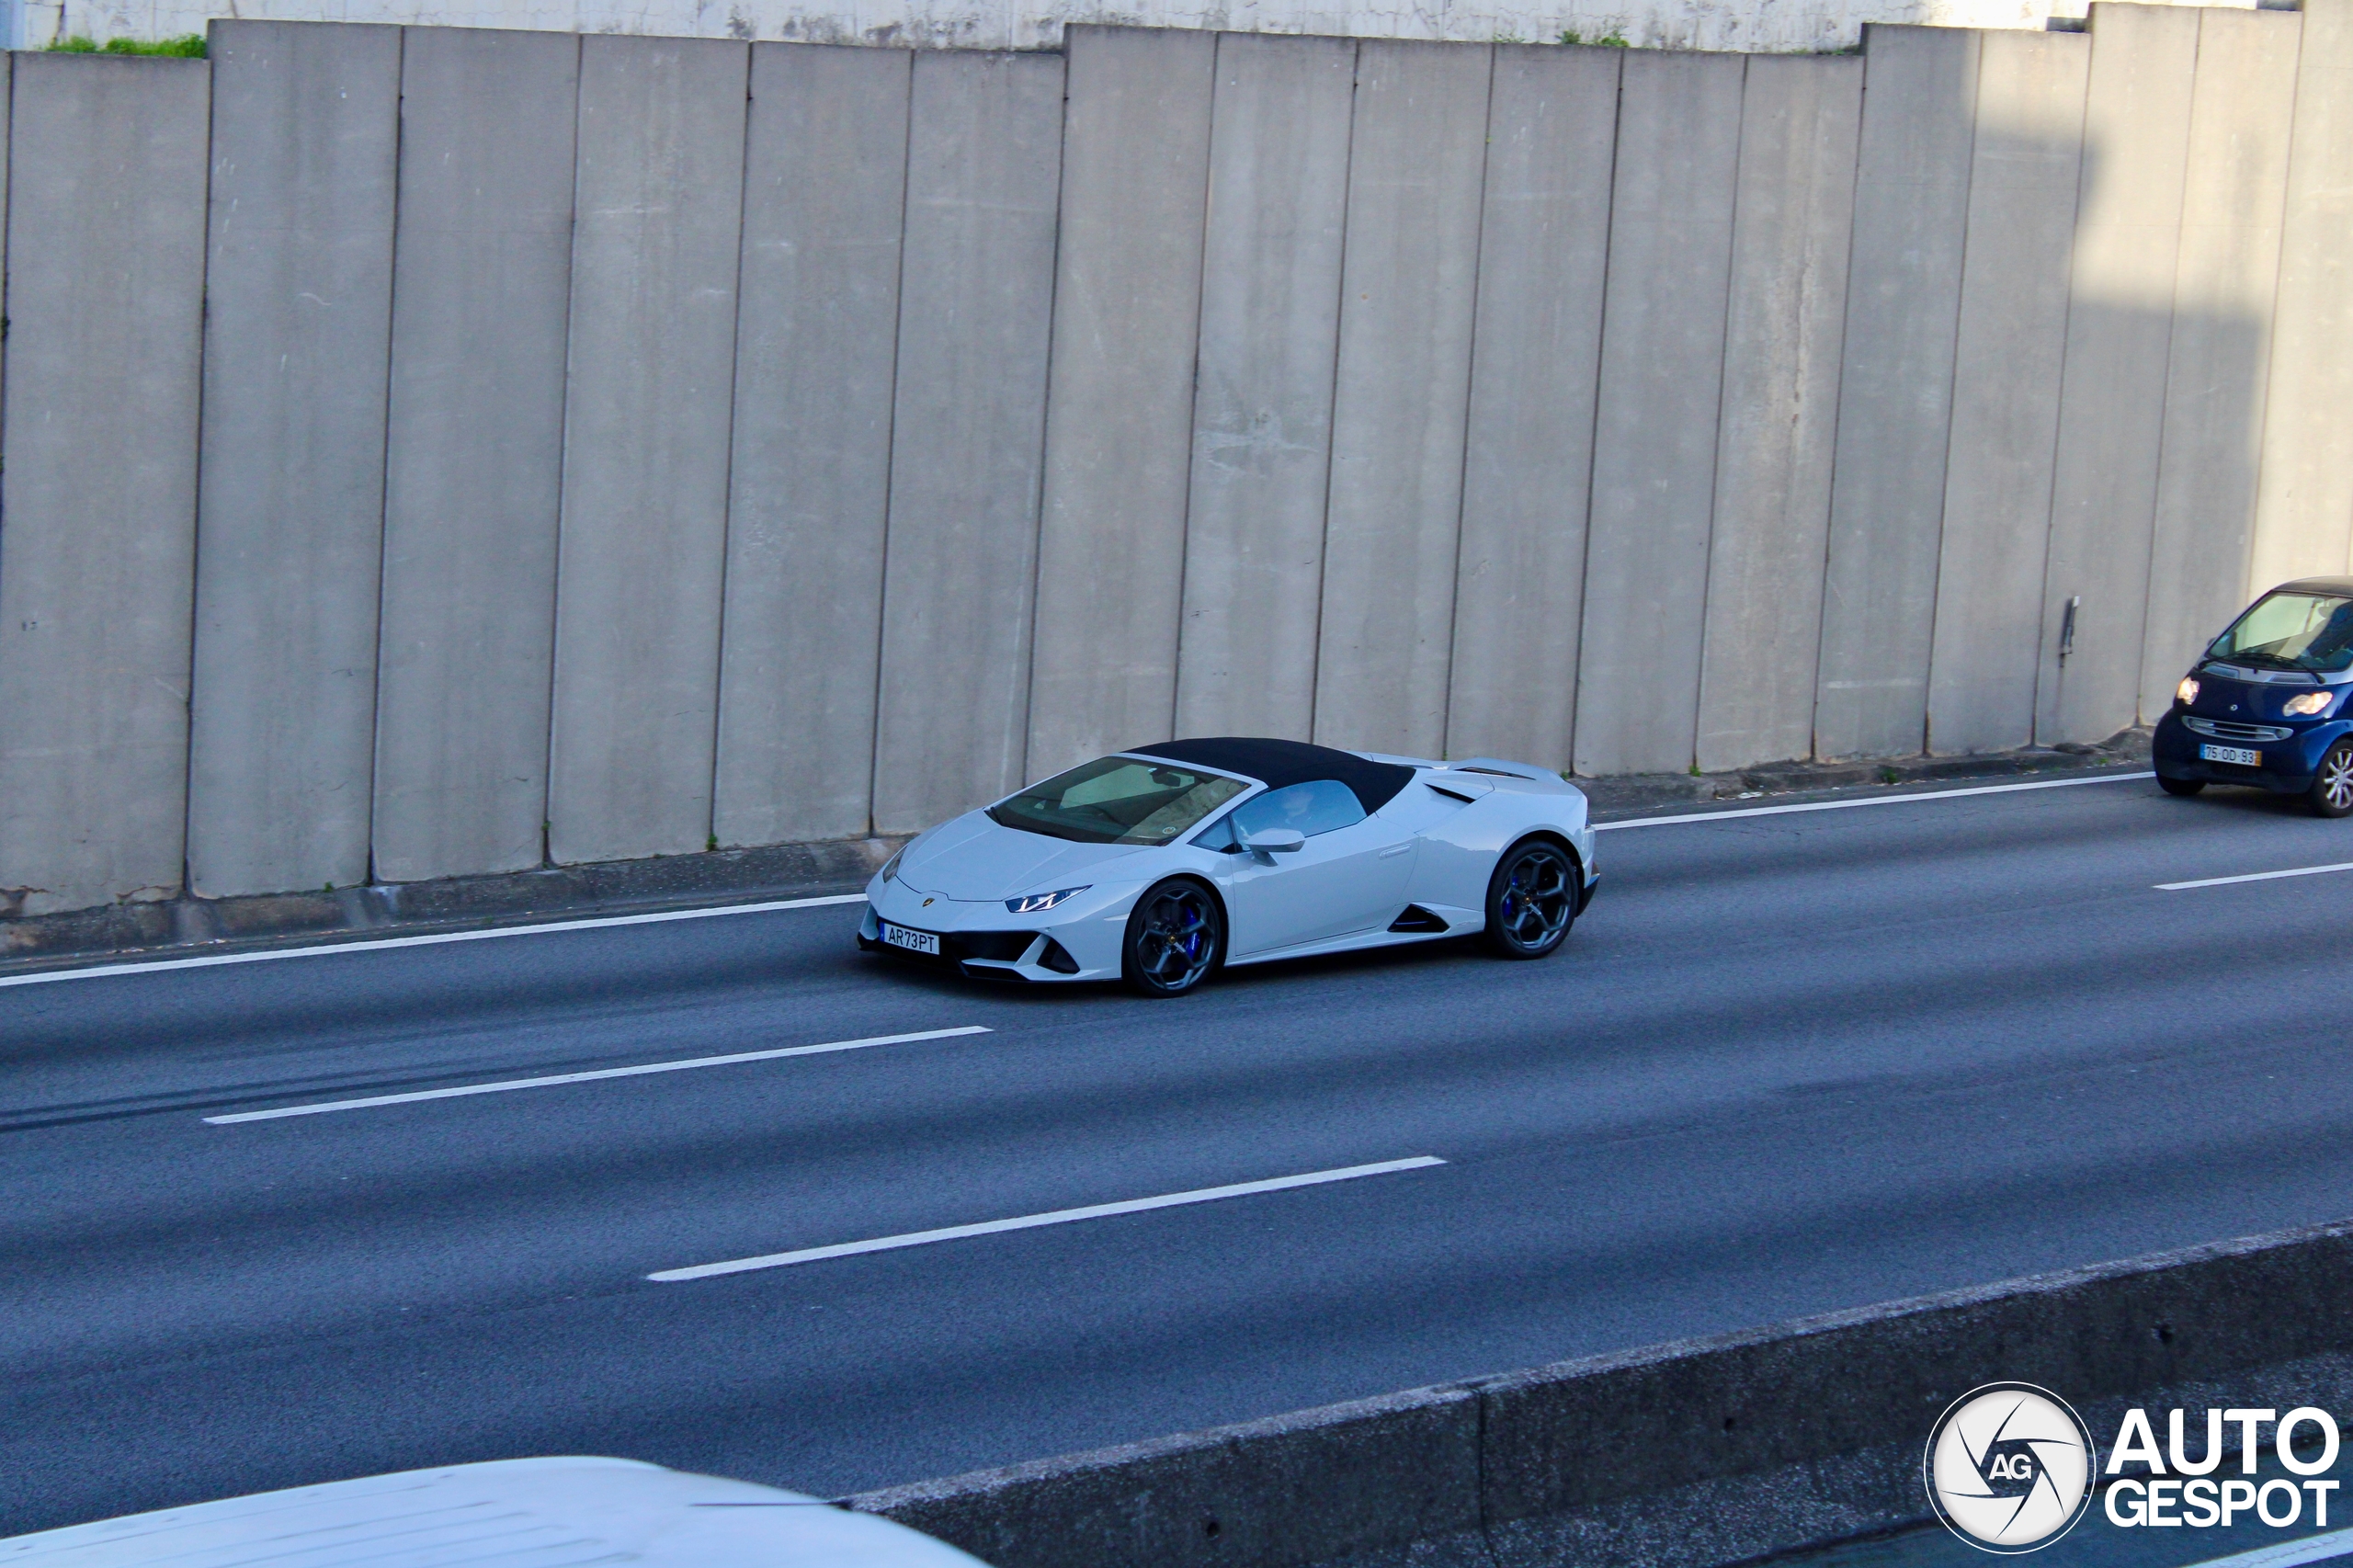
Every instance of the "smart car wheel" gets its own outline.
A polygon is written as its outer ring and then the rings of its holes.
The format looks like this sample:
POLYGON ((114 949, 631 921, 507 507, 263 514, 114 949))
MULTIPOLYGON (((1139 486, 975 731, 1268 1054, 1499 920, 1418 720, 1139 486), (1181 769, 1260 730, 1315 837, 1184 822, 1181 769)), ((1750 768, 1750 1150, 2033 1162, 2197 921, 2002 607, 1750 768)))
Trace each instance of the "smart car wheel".
POLYGON ((2158 780, 2161 789, 2169 795, 2183 797, 2193 796, 2200 792, 2205 786, 2205 780, 2173 778, 2159 774, 2158 780))
POLYGON ((1513 959, 1536 959, 1551 954, 1565 937, 1575 915, 1578 892, 1576 864, 1565 849, 1547 840, 1530 839, 1511 847, 1497 863, 1487 892, 1484 937, 1491 949, 1513 959))
POLYGON ((1202 884, 1180 877, 1154 885, 1138 901, 1128 921, 1123 950, 1123 975, 1131 988, 1147 996, 1174 996, 1190 990, 1211 971, 1222 953, 1225 932, 1222 915, 1215 899, 1202 884))
POLYGON ((2324 754, 2308 797, 2312 809, 2317 816, 2340 818, 2353 813, 2353 739, 2339 739, 2324 754))

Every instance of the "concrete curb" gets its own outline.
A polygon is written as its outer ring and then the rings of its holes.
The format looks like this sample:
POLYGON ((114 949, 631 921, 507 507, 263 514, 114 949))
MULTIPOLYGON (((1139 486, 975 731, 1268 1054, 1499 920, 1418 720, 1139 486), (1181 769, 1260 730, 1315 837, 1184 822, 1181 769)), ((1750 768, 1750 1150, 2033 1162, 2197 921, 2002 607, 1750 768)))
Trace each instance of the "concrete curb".
POLYGON ((1150 1562, 1156 1568, 1299 1568, 1335 1563, 1525 1568, 1703 1568, 1925 1522, 1922 1448, 1938 1413, 1972 1386, 2011 1379, 2044 1385, 2075 1404, 2104 1446, 2128 1403, 2197 1403, 2200 1392, 2226 1378, 2228 1403, 2346 1408, 2353 1391, 2353 1221, 2343 1221, 1985 1286, 1312 1410, 1233 1426, 865 1494, 844 1501, 938 1536, 1002 1568, 1092 1568, 1108 1562, 1150 1562))
MULTIPOLYGON (((857 892, 904 839, 887 837, 808 843, 536 869, 517 873, 222 899, 187 896, 36 917, 0 917, 0 974, 137 957, 159 958, 353 937, 386 936, 857 892)), ((1615 820, 1678 806, 1794 793, 1825 798, 1904 786, 2143 764, 2148 756, 2145 732, 2126 732, 2099 747, 1862 762, 1778 764, 1720 776, 1664 775, 1576 780, 1591 800, 1596 820, 1615 820)))

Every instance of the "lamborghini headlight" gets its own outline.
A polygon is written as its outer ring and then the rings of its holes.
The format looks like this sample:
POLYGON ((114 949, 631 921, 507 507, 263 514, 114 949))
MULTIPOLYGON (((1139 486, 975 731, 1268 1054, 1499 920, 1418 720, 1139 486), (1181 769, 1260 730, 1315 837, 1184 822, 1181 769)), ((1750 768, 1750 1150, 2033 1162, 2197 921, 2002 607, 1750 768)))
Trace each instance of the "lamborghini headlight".
POLYGON ((2332 704, 2335 693, 2324 689, 2302 694, 2290 698, 2283 704, 2283 712, 2290 716, 2308 716, 2322 713, 2332 704))
POLYGON ((2194 704, 2200 689, 2200 684, 2194 676, 2186 676, 2177 686, 2176 695, 2177 702, 2185 707, 2194 704))
POLYGON ((880 878, 886 883, 894 881, 904 850, 904 846, 887 860, 880 871, 880 878))
POLYGON ((1011 914, 1025 915, 1046 912, 1054 908, 1076 894, 1086 890, 1086 884, 1040 894, 1036 894, 1006 900, 1006 906, 1011 914))

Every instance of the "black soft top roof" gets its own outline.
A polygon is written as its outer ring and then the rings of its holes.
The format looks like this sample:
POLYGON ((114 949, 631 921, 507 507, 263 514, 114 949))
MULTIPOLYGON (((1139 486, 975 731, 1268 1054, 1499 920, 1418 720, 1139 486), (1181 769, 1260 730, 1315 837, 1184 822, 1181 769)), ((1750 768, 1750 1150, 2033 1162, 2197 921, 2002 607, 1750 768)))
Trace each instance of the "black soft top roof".
POLYGON ((1335 779, 1347 785, 1368 812, 1379 810, 1413 780, 1414 769, 1405 766, 1375 762, 1345 751, 1289 740, 1246 737, 1217 737, 1181 740, 1127 748, 1127 754, 1155 757, 1259 779, 1271 790, 1315 780, 1335 779))

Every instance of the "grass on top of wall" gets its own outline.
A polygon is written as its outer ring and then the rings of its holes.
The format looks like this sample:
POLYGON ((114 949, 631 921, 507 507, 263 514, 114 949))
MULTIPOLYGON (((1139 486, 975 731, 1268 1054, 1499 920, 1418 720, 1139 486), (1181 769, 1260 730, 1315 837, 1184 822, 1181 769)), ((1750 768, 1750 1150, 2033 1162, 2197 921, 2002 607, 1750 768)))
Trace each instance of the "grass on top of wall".
POLYGON ((206 39, 201 35, 188 34, 176 37, 151 40, 115 37, 102 45, 86 36, 77 36, 55 40, 45 46, 46 52, 98 53, 202 59, 206 56, 206 39))

